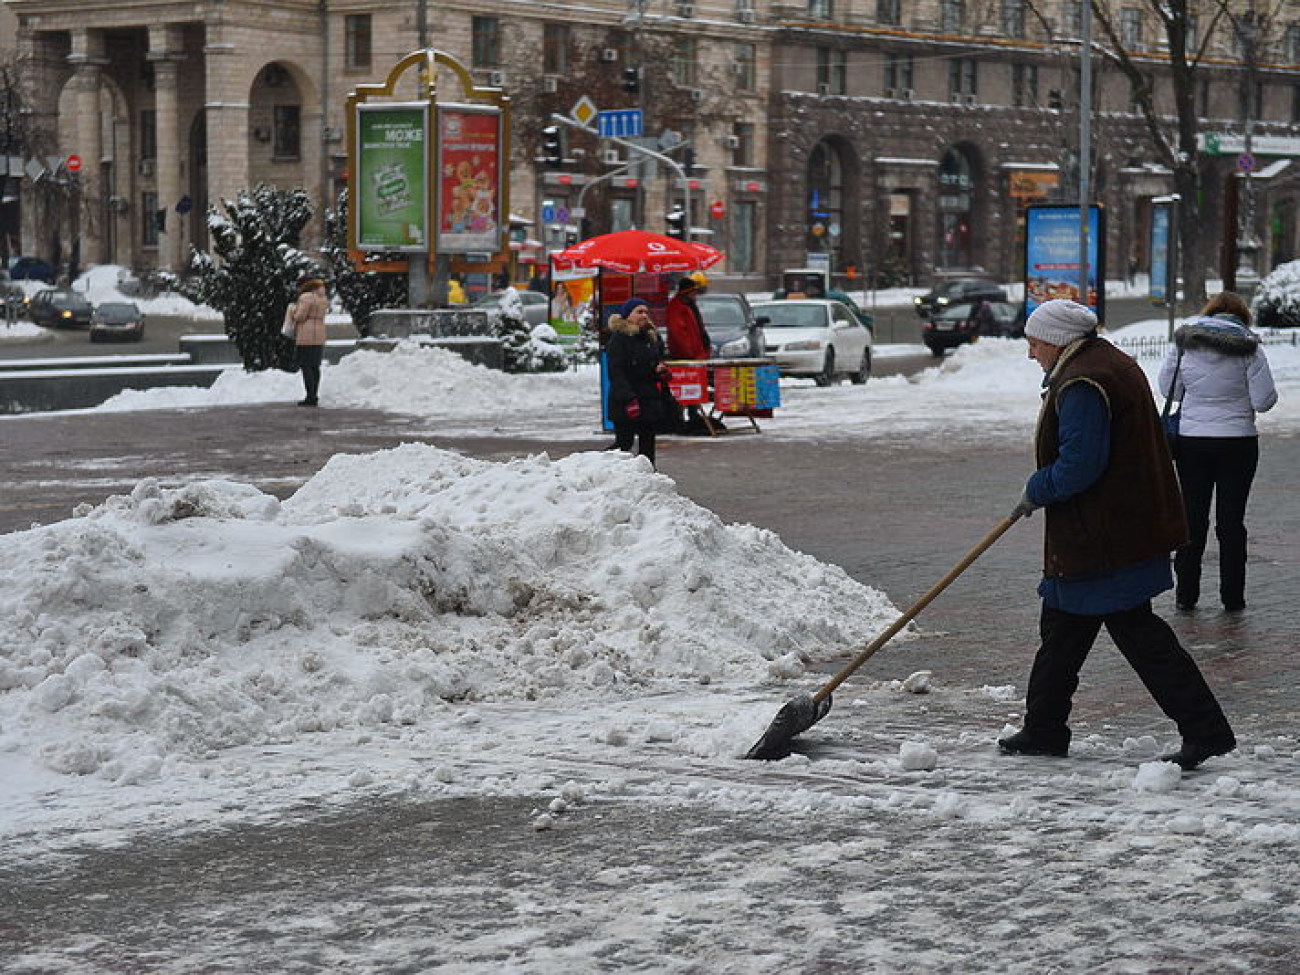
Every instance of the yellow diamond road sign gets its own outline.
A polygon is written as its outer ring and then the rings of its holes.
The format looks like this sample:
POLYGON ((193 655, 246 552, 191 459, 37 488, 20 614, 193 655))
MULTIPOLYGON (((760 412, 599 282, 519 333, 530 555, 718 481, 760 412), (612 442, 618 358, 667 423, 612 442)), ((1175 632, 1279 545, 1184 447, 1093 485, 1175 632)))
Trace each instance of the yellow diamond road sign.
POLYGON ((589 96, 583 95, 575 104, 571 110, 571 116, 577 121, 585 126, 589 126, 598 113, 598 109, 589 96))

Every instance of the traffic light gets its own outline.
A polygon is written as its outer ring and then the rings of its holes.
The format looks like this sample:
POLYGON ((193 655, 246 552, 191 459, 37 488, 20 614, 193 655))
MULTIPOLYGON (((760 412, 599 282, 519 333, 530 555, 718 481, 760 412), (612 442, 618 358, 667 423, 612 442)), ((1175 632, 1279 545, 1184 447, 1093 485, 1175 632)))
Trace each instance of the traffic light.
POLYGON ((563 163, 563 153, 559 126, 548 126, 542 129, 543 141, 543 153, 545 164, 552 168, 559 168, 563 163))
POLYGON ((696 154, 693 148, 687 147, 683 152, 683 167, 684 175, 689 178, 695 176, 695 164, 696 154))
POLYGON ((667 236, 685 240, 686 232, 686 213, 682 208, 677 208, 665 215, 667 227, 667 236))
POLYGON ((621 85, 624 92, 631 94, 639 94, 641 85, 641 69, 634 67, 623 68, 621 85))

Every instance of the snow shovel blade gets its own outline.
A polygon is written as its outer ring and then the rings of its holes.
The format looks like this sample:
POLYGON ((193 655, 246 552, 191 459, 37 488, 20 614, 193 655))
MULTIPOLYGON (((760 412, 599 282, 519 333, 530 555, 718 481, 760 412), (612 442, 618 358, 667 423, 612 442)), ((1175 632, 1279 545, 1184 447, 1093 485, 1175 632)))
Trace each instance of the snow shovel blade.
POLYGON ((790 755, 793 738, 811 727, 830 711, 833 702, 829 694, 819 701, 807 694, 801 694, 788 702, 781 708, 761 738, 746 754, 745 759, 778 760, 790 755))

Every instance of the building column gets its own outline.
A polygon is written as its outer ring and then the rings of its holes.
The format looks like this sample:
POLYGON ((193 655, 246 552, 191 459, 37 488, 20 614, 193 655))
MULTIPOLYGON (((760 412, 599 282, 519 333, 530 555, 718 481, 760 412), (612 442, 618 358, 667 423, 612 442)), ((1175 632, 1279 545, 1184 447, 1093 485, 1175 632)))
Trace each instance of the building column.
POLYGON ((104 153, 100 101, 102 71, 108 60, 103 57, 103 37, 99 31, 79 30, 72 33, 72 50, 67 59, 74 69, 70 85, 73 96, 73 117, 66 131, 60 134, 60 152, 66 155, 77 155, 81 161, 80 172, 69 175, 70 185, 68 189, 70 228, 70 244, 79 265, 107 260, 103 251, 104 237, 103 216, 105 212, 101 174, 104 153))
POLYGON ((183 56, 179 27, 163 24, 149 29, 149 50, 147 58, 154 68, 156 127, 156 181, 159 209, 164 215, 159 241, 158 264, 160 269, 177 271, 182 269, 183 255, 183 217, 174 210, 183 195, 182 166, 185 140, 180 130, 178 78, 179 64, 183 56))
POLYGON ((209 206, 220 206, 223 200, 234 200, 238 193, 249 188, 250 75, 248 65, 238 56, 234 45, 212 39, 205 49, 205 75, 207 98, 205 105, 208 149, 207 160, 207 196, 209 206))

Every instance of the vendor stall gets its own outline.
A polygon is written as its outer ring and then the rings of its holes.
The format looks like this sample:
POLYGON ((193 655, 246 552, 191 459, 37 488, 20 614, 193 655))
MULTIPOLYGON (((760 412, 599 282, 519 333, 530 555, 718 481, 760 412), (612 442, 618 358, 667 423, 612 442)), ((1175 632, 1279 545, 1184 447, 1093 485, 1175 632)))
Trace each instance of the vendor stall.
POLYGON ((761 432, 756 418, 770 418, 775 408, 780 406, 779 369, 772 361, 760 358, 735 358, 684 361, 669 359, 670 387, 674 396, 683 406, 695 405, 709 408, 700 411, 710 435, 715 437, 722 429, 720 420, 724 418, 745 418, 754 432, 761 432))

